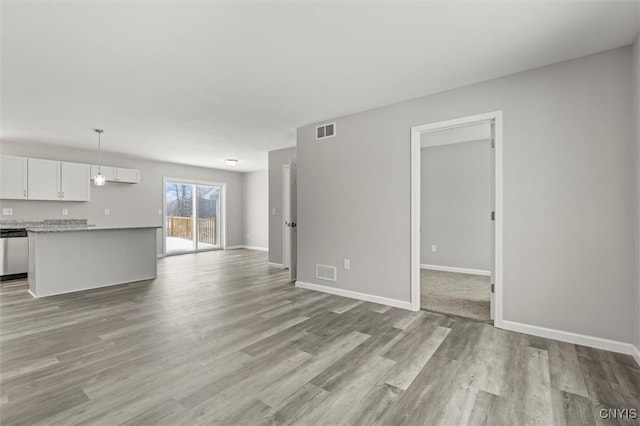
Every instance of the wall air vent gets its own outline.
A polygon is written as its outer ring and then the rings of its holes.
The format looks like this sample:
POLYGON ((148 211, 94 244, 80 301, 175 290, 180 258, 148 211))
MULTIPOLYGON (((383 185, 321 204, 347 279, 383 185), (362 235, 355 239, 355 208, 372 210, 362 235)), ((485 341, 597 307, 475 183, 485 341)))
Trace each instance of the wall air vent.
POLYGON ((335 123, 331 123, 316 127, 316 140, 324 139, 330 137, 332 137, 336 135, 336 123, 334 122, 335 123))
POLYGON ((337 271, 336 267, 326 265, 322 265, 316 264, 316 278, 335 282, 337 279, 337 271))

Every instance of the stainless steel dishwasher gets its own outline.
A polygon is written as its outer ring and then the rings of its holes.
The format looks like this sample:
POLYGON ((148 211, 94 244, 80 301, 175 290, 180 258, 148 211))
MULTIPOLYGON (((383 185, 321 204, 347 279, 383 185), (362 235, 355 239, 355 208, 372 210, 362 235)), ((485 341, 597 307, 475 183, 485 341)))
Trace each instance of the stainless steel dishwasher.
POLYGON ((23 278, 27 276, 28 268, 28 243, 27 232, 25 229, 3 228, 0 231, 0 281, 23 278))

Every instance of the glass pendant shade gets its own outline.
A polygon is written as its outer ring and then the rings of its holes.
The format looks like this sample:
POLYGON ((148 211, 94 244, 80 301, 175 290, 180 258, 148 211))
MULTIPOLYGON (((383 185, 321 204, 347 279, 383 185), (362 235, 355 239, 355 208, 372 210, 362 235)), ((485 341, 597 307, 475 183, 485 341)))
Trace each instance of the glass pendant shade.
POLYGON ((104 186, 106 182, 106 177, 100 173, 98 173, 98 174, 94 176, 94 182, 95 186, 104 186))

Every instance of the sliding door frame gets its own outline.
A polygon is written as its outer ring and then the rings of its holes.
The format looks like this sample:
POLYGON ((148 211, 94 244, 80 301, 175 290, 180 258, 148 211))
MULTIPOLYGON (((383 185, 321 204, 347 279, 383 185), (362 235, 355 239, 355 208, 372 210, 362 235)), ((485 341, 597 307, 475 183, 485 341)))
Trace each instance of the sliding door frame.
MULTIPOLYGON (((181 178, 163 177, 163 184, 162 188, 163 200, 163 207, 162 216, 163 220, 162 229, 162 251, 165 256, 177 254, 193 253, 197 252, 226 249, 227 220, 227 184, 223 182, 218 182, 204 181, 181 178), (192 251, 172 253, 167 253, 166 246, 167 221, 166 186, 168 182, 196 185, 193 196, 197 199, 197 185, 206 186, 220 186, 221 214, 220 220, 222 221, 221 227, 220 244, 220 248, 208 249, 199 249, 192 251)), ((197 211, 193 211, 193 215, 196 220, 196 227, 194 231, 197 240, 197 211)))

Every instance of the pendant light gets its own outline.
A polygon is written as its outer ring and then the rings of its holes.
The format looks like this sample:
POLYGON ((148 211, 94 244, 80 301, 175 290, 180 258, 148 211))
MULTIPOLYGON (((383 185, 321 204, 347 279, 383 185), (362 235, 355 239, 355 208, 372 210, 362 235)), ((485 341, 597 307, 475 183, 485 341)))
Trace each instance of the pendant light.
POLYGON ((98 172, 94 177, 94 185, 97 186, 104 186, 106 182, 106 178, 105 176, 101 174, 101 135, 104 131, 101 129, 94 129, 94 130, 98 135, 98 155, 99 159, 98 166, 98 172))

